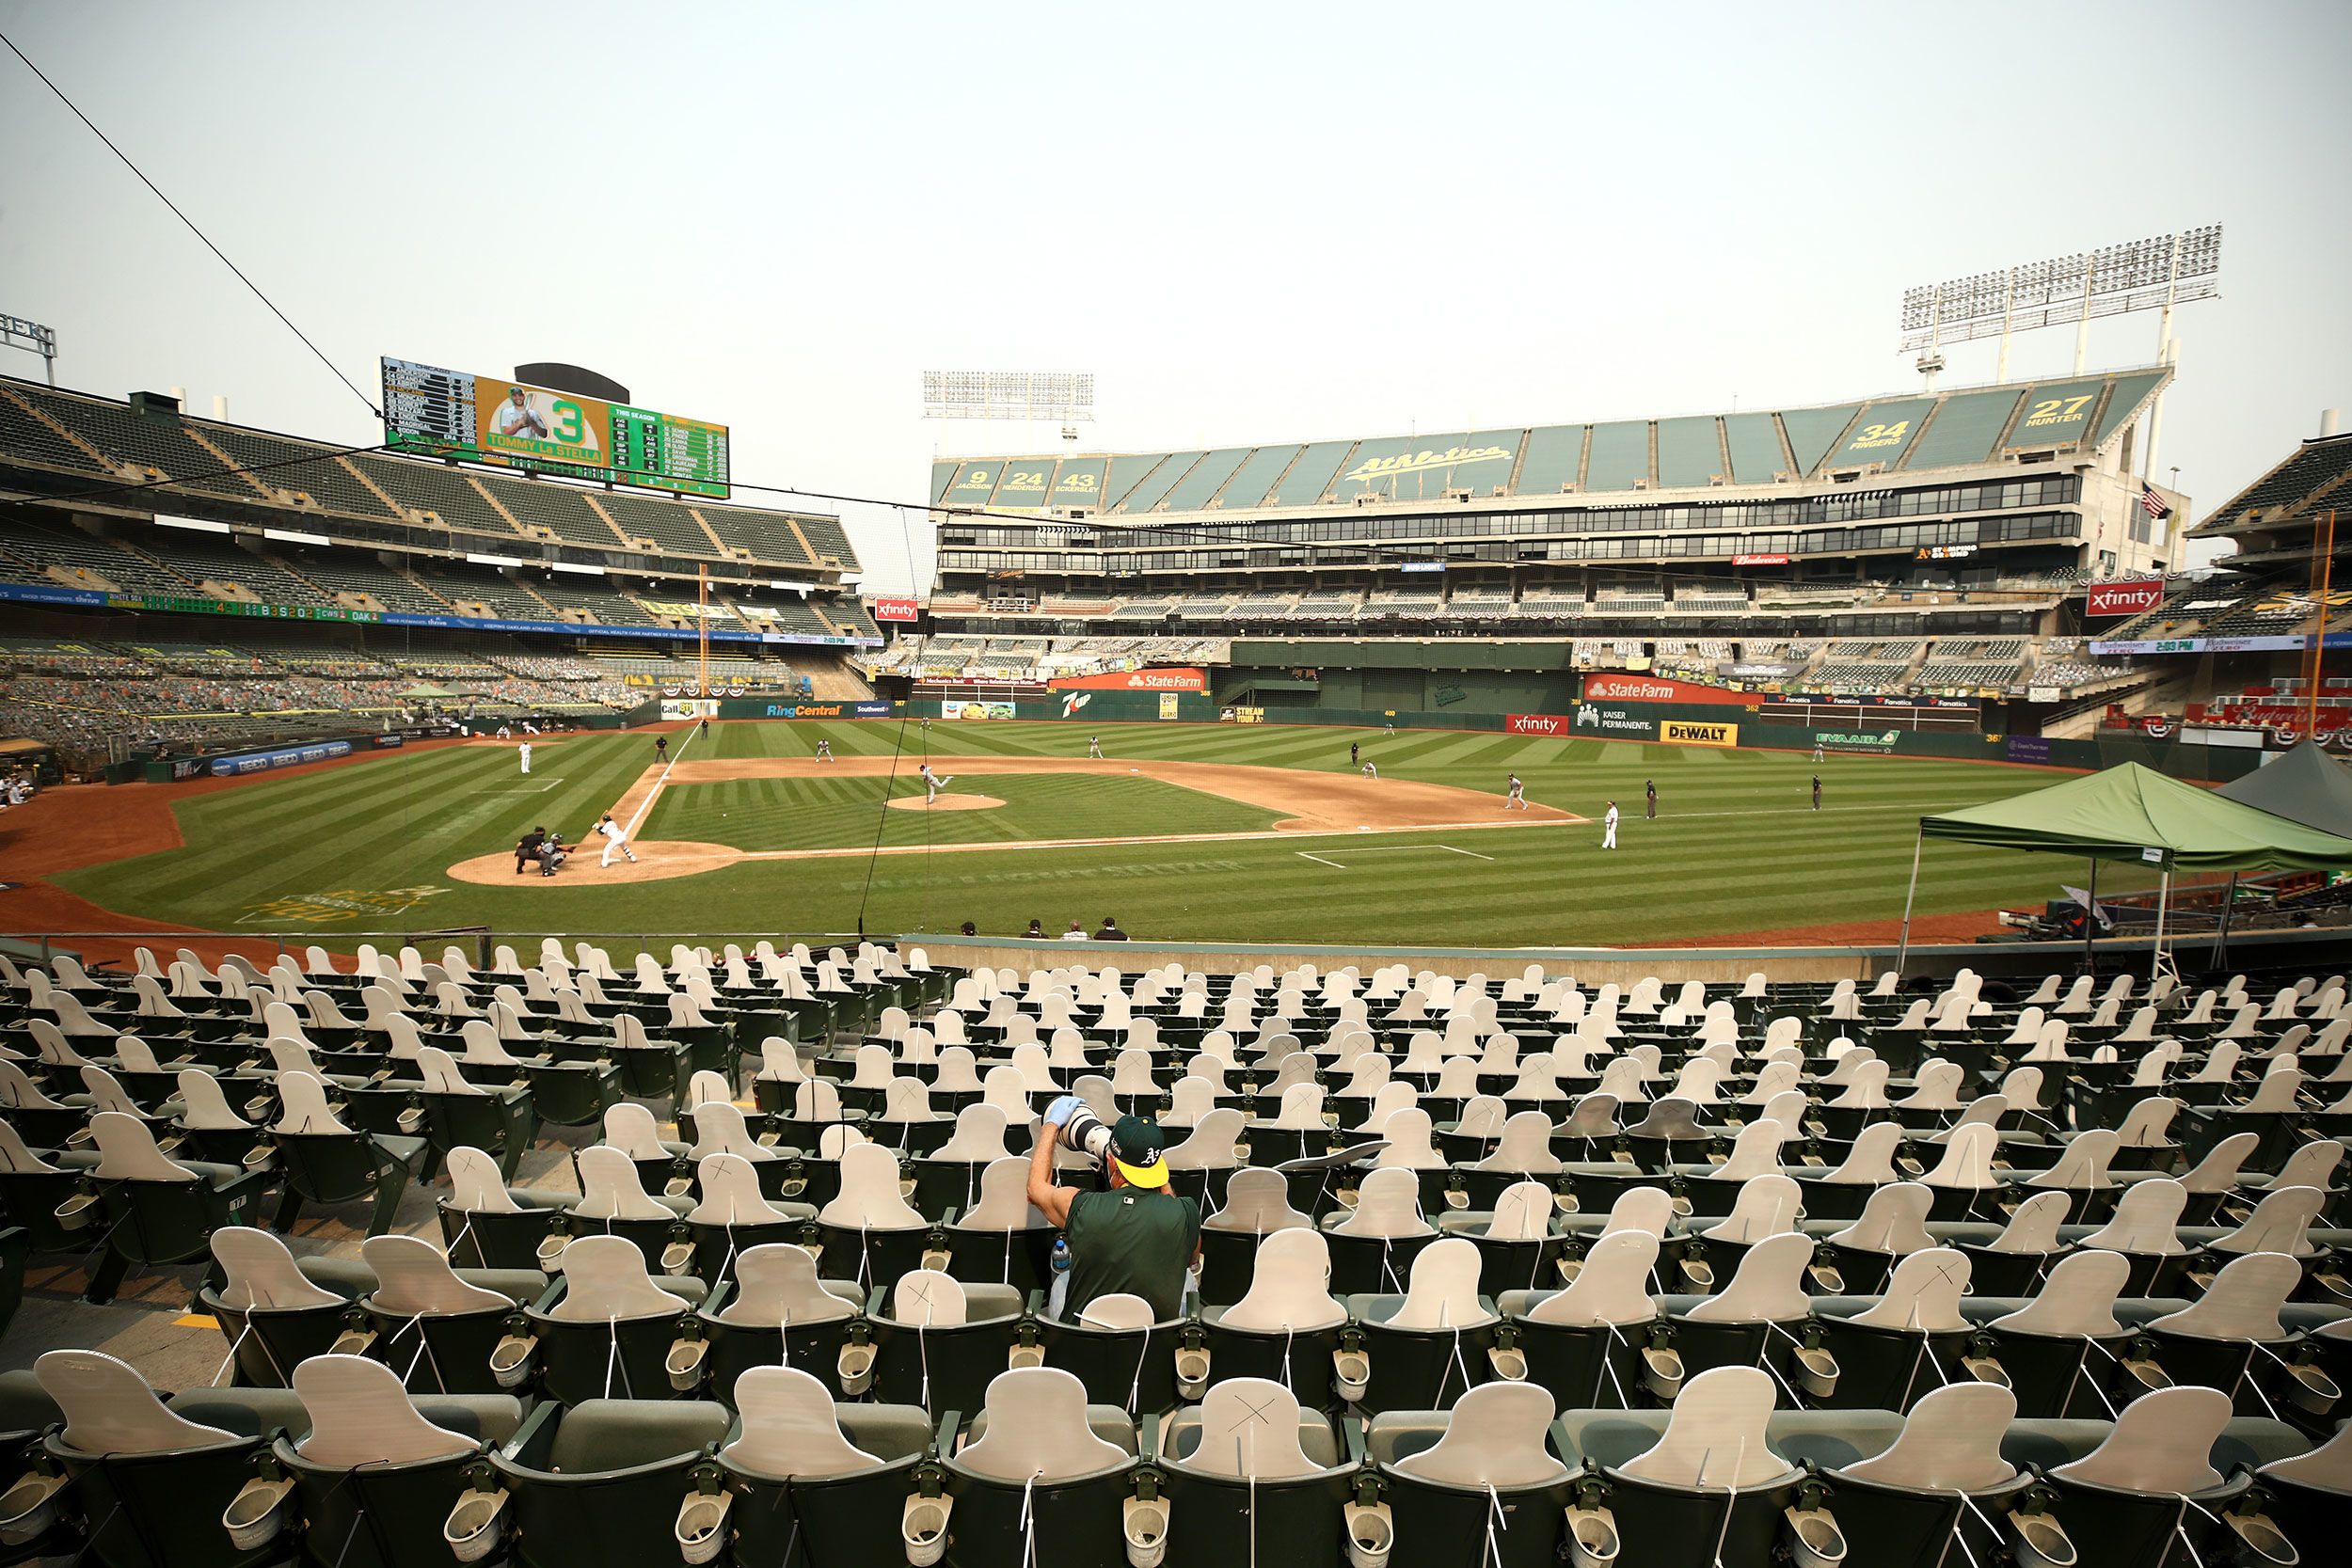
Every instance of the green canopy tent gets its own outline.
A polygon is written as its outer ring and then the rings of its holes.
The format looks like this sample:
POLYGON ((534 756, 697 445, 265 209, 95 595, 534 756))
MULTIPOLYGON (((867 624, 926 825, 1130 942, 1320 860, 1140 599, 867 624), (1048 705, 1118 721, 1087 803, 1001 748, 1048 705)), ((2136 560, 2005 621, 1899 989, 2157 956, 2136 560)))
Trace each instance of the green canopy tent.
POLYGON ((442 700, 457 697, 457 693, 444 687, 425 682, 421 682, 396 693, 400 698, 419 700, 442 700))
POLYGON ((2336 836, 2352 838, 2352 768, 2330 757, 2312 743, 2304 742, 2278 755, 2275 760, 2212 792, 2219 796, 2336 836))
MULTIPOLYGON (((2352 836, 2340 836, 2178 781, 2132 762, 2007 800, 1922 819, 1902 925, 1898 969, 1907 954, 1910 921, 1925 838, 2085 857, 2095 866, 2101 860, 2156 864, 2160 877, 2153 965, 2161 966, 2170 876, 2174 868, 2229 871, 2317 869, 2352 865, 2352 836)), ((2086 911, 2087 948, 2091 914, 2086 911)))
MULTIPOLYGON (((2352 768, 2328 756, 2316 744, 2305 742, 2277 755, 2265 765, 2217 790, 2216 794, 2340 837, 2352 837, 2352 768)), ((2220 927, 2220 945, 2224 953, 2236 900, 2236 875, 2233 871, 2220 927)))

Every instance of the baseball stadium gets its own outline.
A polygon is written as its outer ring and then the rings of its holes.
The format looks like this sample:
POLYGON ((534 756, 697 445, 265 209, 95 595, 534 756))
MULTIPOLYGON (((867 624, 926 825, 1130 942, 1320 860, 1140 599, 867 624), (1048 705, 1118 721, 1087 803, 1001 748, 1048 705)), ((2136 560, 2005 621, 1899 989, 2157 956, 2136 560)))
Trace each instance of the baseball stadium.
MULTIPOLYGON (((756 429, 655 411, 585 317, 509 302, 580 358, 460 372, 387 353, 356 383, 307 334, 321 303, 224 272, 371 413, 244 423, 173 385, 77 385, 52 326, 0 315, 0 343, 44 363, 0 378, 0 1562, 131 1568, 2282 1568, 2336 1557, 2352 1516, 2352 435, 2284 423, 2201 501, 2162 462, 2185 420, 2174 309, 2217 296, 2218 225, 1910 291, 1900 316, 1909 383, 1857 366, 1830 403, 1565 396, 1356 435, 1339 387, 1263 432, 1178 416, 1125 443, 1090 441, 1092 378, 1067 372, 929 372, 932 453, 843 495, 754 467, 756 429), (2072 370, 2010 373, 2012 334, 2074 328, 2072 370), (2093 321, 2157 318, 2154 353, 2092 354, 2093 321), (1946 374, 1981 339, 1989 376, 1946 374)), ((166 189, 5 35, 55 125, 166 189)), ((416 333, 482 365, 504 333, 457 310, 416 333)), ((222 262, 254 240, 167 198, 168 214, 222 262)))

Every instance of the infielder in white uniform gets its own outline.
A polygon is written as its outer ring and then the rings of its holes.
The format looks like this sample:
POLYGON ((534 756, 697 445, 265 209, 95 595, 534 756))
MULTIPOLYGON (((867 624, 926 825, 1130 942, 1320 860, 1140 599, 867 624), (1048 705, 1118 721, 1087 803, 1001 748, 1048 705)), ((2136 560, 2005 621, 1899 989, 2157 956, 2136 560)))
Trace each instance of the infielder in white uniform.
POLYGON ((942 790, 953 781, 954 775, 943 776, 934 774, 928 764, 921 764, 918 770, 927 787, 927 807, 934 803, 942 790))
POLYGON ((1362 764, 1361 772, 1367 778, 1377 779, 1378 775, 1375 763, 1367 761, 1362 764))
POLYGON ((1508 775, 1508 788, 1505 808, 1526 810, 1527 806, 1524 797, 1524 784, 1517 774, 1508 775))
POLYGON ((821 739, 817 744, 815 759, 831 763, 834 759, 830 739, 821 739))
POLYGON ((1619 816, 1618 809, 1613 800, 1609 801, 1604 818, 1604 841, 1602 847, 1603 850, 1613 850, 1617 847, 1616 838, 1619 816))
POLYGON ((1088 756, 1091 759, 1101 759, 1104 756, 1097 736, 1089 736, 1088 741, 1088 756))
POLYGON ((532 771, 532 744, 527 740, 518 747, 518 753, 521 774, 528 776, 532 771))
POLYGON ((603 815, 594 831, 600 832, 608 839, 600 860, 600 866, 609 866, 615 852, 619 852, 631 863, 636 863, 637 858, 628 847, 627 832, 615 819, 610 812, 603 815))

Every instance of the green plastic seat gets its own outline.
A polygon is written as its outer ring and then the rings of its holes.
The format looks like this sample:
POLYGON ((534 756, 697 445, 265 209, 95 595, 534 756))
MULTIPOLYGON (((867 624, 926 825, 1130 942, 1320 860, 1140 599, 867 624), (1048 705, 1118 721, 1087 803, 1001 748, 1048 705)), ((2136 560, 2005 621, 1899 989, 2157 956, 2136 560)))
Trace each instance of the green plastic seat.
POLYGON ((700 1335, 707 1346, 707 1383, 713 1396, 730 1404, 739 1377, 755 1368, 787 1366, 811 1373, 832 1393, 845 1398, 864 1390, 872 1379, 872 1354, 862 1293, 853 1282, 819 1279, 813 1257, 798 1245, 777 1243, 750 1248, 737 1259, 735 1287, 720 1307, 707 1306, 697 1313, 700 1335))
POLYGON ((989 1383, 980 1416, 968 1424, 962 1442, 946 1460, 946 1492, 952 1504, 946 1560, 952 1568, 1014 1568, 1030 1561, 1053 1561, 1059 1568, 1120 1568, 1127 1562, 1128 1501, 1137 1449, 1133 1422, 1117 1407, 1088 1406, 1083 1386, 1070 1374, 1052 1368, 1033 1367, 1001 1372, 989 1383))
POLYGON ((275 1085, 283 1112, 269 1132, 283 1173, 279 1202, 272 1224, 281 1233, 291 1230, 306 1202, 334 1206, 363 1201, 373 1204, 366 1234, 380 1234, 389 1228, 403 1195, 426 1164, 431 1146, 424 1137, 366 1131, 347 1125, 327 1100, 326 1081, 313 1074, 291 1069, 279 1073, 275 1085))
POLYGON ((540 1268, 543 1245, 563 1227, 564 1212, 577 1198, 567 1192, 508 1188, 497 1162, 485 1152, 465 1147, 452 1149, 447 1159, 450 1194, 437 1200, 437 1213, 445 1246, 454 1265, 504 1270, 540 1268))
POLYGON ((105 1221, 104 1243, 84 1296, 96 1304, 109 1300, 132 1265, 177 1264, 207 1256, 210 1234, 223 1226, 246 1224, 270 1182, 269 1174, 165 1159, 146 1123, 118 1112, 100 1112, 90 1124, 101 1158, 88 1173, 105 1221))
POLYGON ((740 1417, 738 1432, 717 1453, 736 1498, 730 1512, 738 1563, 876 1564, 906 1560, 909 1531, 920 1536, 926 1515, 909 1511, 906 1501, 918 1491, 917 1468, 931 1460, 935 1444, 931 1421, 920 1407, 890 1404, 836 1404, 821 1380, 797 1369, 770 1365, 746 1370, 730 1391, 740 1417))
POLYGON ((1179 1410, 1158 1432, 1168 1506, 1168 1562, 1178 1568, 1221 1568, 1254 1561, 1324 1564, 1340 1562, 1343 1541, 1343 1506, 1350 1495, 1353 1459, 1324 1415, 1306 1409, 1280 1385, 1252 1378, 1232 1378, 1213 1385, 1200 1403, 1179 1410))
POLYGON ((621 1237, 581 1236, 564 1250, 563 1280, 545 1299, 523 1308, 528 1332, 536 1341, 540 1386, 548 1397, 569 1405, 614 1397, 634 1402, 691 1398, 699 1389, 704 1345, 694 1335, 696 1307, 723 1305, 726 1285, 708 1291, 698 1279, 649 1276, 639 1250, 621 1237))
MULTIPOLYGON (((522 1568, 575 1568, 593 1563, 646 1564, 679 1560, 675 1524, 682 1500, 699 1489, 698 1471, 716 1486, 718 1472, 711 1451, 728 1435, 734 1420, 724 1406, 703 1402, 595 1399, 570 1408, 550 1402, 536 1408, 513 1438, 491 1456, 493 1485, 508 1491, 510 1560, 522 1568)), ((468 1494, 454 1507, 474 1507, 461 1521, 471 1526, 487 1506, 468 1494)), ((453 1513, 452 1533, 462 1522, 453 1513)))

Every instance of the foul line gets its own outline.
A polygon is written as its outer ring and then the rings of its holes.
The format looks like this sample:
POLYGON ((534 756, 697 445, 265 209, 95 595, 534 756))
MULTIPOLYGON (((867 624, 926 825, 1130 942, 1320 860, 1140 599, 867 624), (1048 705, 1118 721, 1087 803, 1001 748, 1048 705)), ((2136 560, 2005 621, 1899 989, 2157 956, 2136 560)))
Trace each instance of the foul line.
MULTIPOLYGON (((1442 844, 1419 844, 1415 845, 1388 846, 1369 845, 1358 847, 1353 853, 1397 852, 1418 850, 1438 850, 1490 862, 1494 861, 1495 857, 1442 844)), ((1305 851, 1295 851, 1300 857, 1343 870, 1350 869, 1343 864, 1305 851)))
POLYGON ((684 733, 685 738, 670 752, 651 789, 625 829, 627 838, 633 844, 637 838, 638 826, 644 820, 665 785, 673 769, 700 730, 698 726, 690 726, 684 733))

